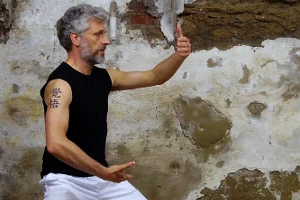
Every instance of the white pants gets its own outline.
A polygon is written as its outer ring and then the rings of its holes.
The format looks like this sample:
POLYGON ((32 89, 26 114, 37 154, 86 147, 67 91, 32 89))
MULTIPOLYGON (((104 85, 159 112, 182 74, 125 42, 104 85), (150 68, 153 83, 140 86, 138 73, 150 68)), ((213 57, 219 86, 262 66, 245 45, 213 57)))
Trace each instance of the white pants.
POLYGON ((124 181, 120 183, 116 183, 108 181, 103 180, 95 176, 89 177, 76 177, 63 174, 57 174, 51 173, 43 177, 43 178, 39 183, 43 189, 44 193, 44 200, 146 200, 146 198, 135 188, 127 181, 124 181))

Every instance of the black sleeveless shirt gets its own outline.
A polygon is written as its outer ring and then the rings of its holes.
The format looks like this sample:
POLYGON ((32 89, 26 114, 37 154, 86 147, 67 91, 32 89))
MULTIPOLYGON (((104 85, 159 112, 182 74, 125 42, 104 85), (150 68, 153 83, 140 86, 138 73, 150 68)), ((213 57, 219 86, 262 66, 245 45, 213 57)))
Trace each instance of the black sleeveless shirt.
MULTIPOLYGON (((94 67, 90 75, 85 75, 77 71, 64 62, 51 73, 46 83, 42 88, 40 92, 41 97, 43 98, 46 85, 52 80, 57 79, 65 80, 70 86, 72 91, 72 100, 69 109, 69 124, 66 136, 92 158, 107 167, 108 165, 105 158, 105 147, 107 132, 107 122, 106 122, 108 107, 108 95, 111 90, 112 84, 109 74, 105 69, 94 67)), ((92 176, 89 174, 78 170, 70 166, 59 160, 48 152, 46 147, 45 147, 42 166, 41 177, 51 172, 83 177, 92 176)), ((44 114, 47 110, 47 105, 43 99, 44 114)))

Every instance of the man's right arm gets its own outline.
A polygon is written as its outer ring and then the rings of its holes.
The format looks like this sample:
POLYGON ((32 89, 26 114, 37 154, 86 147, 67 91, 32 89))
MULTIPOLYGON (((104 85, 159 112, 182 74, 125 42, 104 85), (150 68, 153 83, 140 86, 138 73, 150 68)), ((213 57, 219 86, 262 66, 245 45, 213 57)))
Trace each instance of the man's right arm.
POLYGON ((131 167, 136 163, 132 162, 120 165, 117 165, 107 168, 102 165, 90 157, 75 144, 66 137, 69 121, 69 106, 72 100, 72 94, 71 89, 68 83, 63 80, 59 79, 55 79, 48 83, 44 93, 44 99, 47 106, 47 110, 45 119, 46 137, 46 145, 48 152, 63 162, 77 169, 85 172, 99 177, 103 179, 115 182, 120 182, 132 178, 132 176, 123 172, 124 169, 131 167))

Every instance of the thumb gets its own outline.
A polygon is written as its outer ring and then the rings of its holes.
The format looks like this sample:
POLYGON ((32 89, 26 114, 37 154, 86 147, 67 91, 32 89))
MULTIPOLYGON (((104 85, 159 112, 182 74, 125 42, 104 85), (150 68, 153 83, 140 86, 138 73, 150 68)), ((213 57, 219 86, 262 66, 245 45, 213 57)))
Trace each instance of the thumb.
POLYGON ((178 23, 176 26, 177 37, 179 38, 183 36, 181 27, 178 23))

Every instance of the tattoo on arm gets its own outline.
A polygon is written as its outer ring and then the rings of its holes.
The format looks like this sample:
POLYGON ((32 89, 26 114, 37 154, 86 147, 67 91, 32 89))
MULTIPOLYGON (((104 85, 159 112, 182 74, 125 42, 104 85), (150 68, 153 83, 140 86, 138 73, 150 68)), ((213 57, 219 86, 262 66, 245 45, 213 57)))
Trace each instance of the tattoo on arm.
POLYGON ((62 93, 60 89, 61 88, 54 88, 52 91, 51 97, 50 100, 50 108, 58 108, 59 104, 60 105, 59 101, 60 97, 59 94, 62 93))

